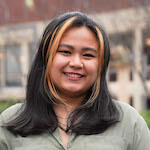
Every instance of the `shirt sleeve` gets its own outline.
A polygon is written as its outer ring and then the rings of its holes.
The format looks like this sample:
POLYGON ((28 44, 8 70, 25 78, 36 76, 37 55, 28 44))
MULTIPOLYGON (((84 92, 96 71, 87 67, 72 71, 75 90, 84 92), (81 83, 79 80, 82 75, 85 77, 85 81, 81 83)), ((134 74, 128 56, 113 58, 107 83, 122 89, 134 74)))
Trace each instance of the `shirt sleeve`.
POLYGON ((18 104, 16 104, 8 108, 0 114, 0 150, 12 150, 12 144, 11 146, 10 142, 12 139, 12 135, 8 130, 1 126, 5 124, 4 123, 8 122, 17 116, 20 112, 23 105, 20 103, 18 104))
POLYGON ((149 130, 147 125, 144 119, 140 116, 139 116, 135 125, 134 130, 134 135, 133 139, 134 139, 133 143, 133 147, 132 150, 150 150, 150 130, 149 130))
POLYGON ((3 122, 2 119, 2 115, 0 115, 0 150, 9 150, 7 144, 7 140, 5 134, 3 130, 4 130, 2 126, 3 122))

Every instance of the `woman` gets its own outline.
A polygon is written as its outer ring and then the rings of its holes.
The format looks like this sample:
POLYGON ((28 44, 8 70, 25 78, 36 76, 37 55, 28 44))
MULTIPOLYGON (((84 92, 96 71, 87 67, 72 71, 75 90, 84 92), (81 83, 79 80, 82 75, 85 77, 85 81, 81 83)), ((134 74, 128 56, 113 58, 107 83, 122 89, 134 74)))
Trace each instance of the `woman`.
POLYGON ((108 40, 105 33, 100 26, 85 15, 79 12, 70 12, 72 13, 67 13, 52 20, 45 30, 37 53, 28 78, 26 100, 24 104, 17 104, 7 109, 1 114, 0 125, 0 150, 24 150, 28 149, 35 150, 42 150, 49 149, 54 150, 58 149, 85 150, 95 150, 99 149, 104 150, 149 150, 150 133, 145 122, 133 108, 126 104, 112 100, 111 96, 108 90, 106 80, 106 73, 109 61, 110 51, 108 40))

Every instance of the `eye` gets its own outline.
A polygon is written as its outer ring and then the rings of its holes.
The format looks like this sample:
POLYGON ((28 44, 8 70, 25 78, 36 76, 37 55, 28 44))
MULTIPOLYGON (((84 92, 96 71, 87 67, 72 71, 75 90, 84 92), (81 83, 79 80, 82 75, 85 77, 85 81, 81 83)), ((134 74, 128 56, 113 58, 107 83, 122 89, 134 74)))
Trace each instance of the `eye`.
POLYGON ((68 50, 59 50, 56 52, 62 53, 64 55, 70 55, 72 53, 68 50))
POLYGON ((95 55, 87 53, 88 54, 83 54, 84 57, 91 58, 95 57, 95 55))

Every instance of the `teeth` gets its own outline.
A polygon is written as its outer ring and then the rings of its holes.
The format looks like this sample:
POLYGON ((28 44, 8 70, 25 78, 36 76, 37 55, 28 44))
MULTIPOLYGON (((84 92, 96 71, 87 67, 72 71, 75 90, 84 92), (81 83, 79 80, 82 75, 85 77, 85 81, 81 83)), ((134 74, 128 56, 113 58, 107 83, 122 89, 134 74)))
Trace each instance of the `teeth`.
POLYGON ((67 74, 67 76, 75 78, 77 78, 81 77, 81 75, 75 74, 67 74))

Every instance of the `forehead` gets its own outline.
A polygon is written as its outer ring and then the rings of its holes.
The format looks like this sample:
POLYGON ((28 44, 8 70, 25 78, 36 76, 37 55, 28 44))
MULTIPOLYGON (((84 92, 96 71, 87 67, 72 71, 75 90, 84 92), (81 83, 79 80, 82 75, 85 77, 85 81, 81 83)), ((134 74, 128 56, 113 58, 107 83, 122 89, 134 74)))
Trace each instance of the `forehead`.
POLYGON ((76 26, 78 27, 74 26, 76 27, 71 27, 66 30, 63 34, 62 38, 65 36, 72 35, 76 35, 77 34, 81 35, 84 34, 88 34, 89 36, 93 36, 94 37, 95 35, 95 39, 97 37, 95 32, 93 30, 86 26, 78 26, 80 27, 76 26))
POLYGON ((76 43, 74 42, 80 42, 81 44, 81 41, 84 45, 84 42, 89 42, 85 44, 91 45, 89 44, 93 44, 94 41, 97 45, 98 44, 97 41, 98 43, 96 35, 92 30, 85 26, 80 26, 82 27, 71 27, 64 32, 60 40, 60 43, 68 41, 76 43))

